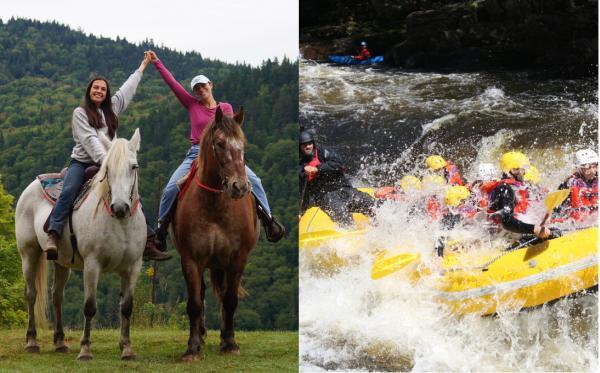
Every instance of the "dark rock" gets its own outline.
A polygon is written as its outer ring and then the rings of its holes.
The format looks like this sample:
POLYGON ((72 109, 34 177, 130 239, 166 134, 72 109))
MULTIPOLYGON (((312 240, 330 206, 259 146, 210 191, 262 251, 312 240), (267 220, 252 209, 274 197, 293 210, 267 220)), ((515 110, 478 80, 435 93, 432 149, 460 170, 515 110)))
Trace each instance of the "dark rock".
POLYGON ((550 74, 575 75, 595 75, 598 56, 597 30, 598 26, 598 0, 483 0, 449 2, 426 0, 366 0, 330 1, 302 0, 301 5, 301 21, 300 40, 302 49, 323 59, 329 54, 356 54, 360 40, 368 40, 370 48, 374 54, 384 54, 388 64, 409 68, 470 70, 496 68, 541 70, 550 74), (327 14, 319 13, 319 9, 327 9, 327 14), (305 8, 305 1, 309 4, 310 8, 305 8))

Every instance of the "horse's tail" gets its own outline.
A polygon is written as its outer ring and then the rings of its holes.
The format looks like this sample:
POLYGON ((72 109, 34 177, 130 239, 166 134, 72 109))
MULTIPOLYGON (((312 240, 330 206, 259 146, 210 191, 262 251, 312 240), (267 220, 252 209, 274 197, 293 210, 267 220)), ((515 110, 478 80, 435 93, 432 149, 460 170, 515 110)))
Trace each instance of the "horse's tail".
MULTIPOLYGON (((210 272, 211 281, 214 295, 219 299, 221 299, 221 294, 225 292, 227 287, 227 283, 225 279, 225 272, 220 269, 211 269, 210 272)), ((248 295, 248 292, 244 289, 240 283, 237 290, 238 297, 242 298, 248 295)))
POLYGON ((46 312, 47 304, 47 270, 47 262, 44 255, 41 255, 38 261, 38 267, 36 273, 35 285, 36 291, 36 298, 34 310, 36 324, 41 328, 46 328, 47 324, 46 312))

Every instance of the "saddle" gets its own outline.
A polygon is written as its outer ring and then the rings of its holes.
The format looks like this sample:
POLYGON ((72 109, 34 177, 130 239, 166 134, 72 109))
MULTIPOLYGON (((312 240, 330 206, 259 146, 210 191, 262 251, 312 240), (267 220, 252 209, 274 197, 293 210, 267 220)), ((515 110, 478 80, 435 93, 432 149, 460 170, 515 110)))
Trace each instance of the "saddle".
MULTIPOLYGON (((67 168, 65 168, 59 173, 50 173, 38 175, 37 178, 39 180, 42 187, 42 197, 55 206, 64 185, 64 180, 67 168)), ((88 196, 91 189, 91 180, 99 170, 99 166, 93 165, 86 168, 85 173, 84 182, 72 206, 72 211, 78 210, 88 196)), ((46 220, 44 226, 44 230, 47 234, 51 213, 46 220)))
POLYGON ((177 186, 179 190, 178 200, 180 200, 183 196, 189 185, 193 179, 196 173, 197 169, 197 165, 198 161, 196 160, 195 159, 192 163, 190 170, 179 179, 176 183, 177 186))

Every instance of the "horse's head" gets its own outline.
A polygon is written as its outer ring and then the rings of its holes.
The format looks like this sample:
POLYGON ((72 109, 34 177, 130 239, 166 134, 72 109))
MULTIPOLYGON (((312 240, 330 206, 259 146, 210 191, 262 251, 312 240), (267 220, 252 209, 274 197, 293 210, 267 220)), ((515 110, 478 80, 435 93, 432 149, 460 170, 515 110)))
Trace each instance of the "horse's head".
POLYGON ((200 158, 203 159, 203 168, 211 168, 210 162, 214 163, 213 168, 216 168, 224 191, 229 193, 232 198, 237 199, 241 198, 251 191, 251 187, 245 170, 244 155, 246 140, 241 127, 243 120, 243 107, 232 117, 225 116, 219 106, 215 115, 214 121, 206 130, 200 148, 200 158))
POLYGON ((120 219, 124 218, 130 214, 135 200, 138 198, 137 175, 138 164, 137 161, 137 154, 140 144, 140 134, 137 128, 131 139, 128 141, 122 138, 116 138, 112 141, 99 132, 99 137, 102 144, 106 148, 107 152, 100 169, 95 179, 95 183, 99 190, 100 196, 107 201, 112 216, 120 219))

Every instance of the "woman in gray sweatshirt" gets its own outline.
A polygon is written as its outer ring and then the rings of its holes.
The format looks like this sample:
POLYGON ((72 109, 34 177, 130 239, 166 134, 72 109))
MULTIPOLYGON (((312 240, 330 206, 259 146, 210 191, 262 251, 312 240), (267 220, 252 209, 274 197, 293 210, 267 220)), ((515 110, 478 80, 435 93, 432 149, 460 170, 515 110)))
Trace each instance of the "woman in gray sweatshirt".
MULTIPOLYGON (((140 65, 112 97, 108 81, 102 77, 94 77, 87 86, 83 104, 75 109, 72 116, 72 129, 75 145, 71 154, 71 160, 67 170, 62 191, 51 215, 46 248, 46 255, 48 260, 56 260, 58 256, 58 242, 74 201, 84 181, 85 169, 90 166, 101 164, 106 153, 98 137, 98 133, 102 132, 110 139, 114 138, 119 124, 118 115, 125 110, 131 101, 145 69, 150 60, 150 56, 146 52, 140 65)), ((144 254, 144 260, 161 260, 170 259, 169 255, 161 252, 153 245, 154 241, 152 236, 148 241, 144 254)))

